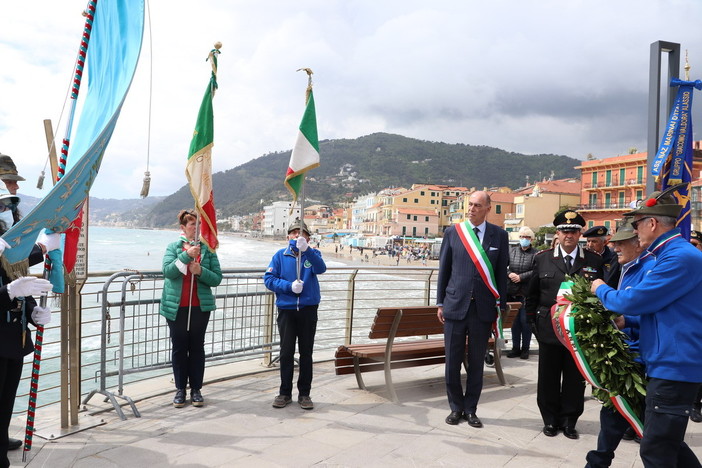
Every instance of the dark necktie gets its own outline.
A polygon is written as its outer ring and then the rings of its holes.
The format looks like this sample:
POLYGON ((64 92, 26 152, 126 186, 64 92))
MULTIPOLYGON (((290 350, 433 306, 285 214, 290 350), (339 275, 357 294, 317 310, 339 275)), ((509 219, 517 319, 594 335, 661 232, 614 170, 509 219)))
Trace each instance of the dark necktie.
POLYGON ((565 257, 566 267, 567 265, 567 270, 570 274, 570 272, 572 268, 572 256, 570 255, 566 255, 565 257))
POLYGON ((480 238, 479 237, 479 235, 480 229, 478 227, 474 227, 473 230, 475 233, 476 237, 480 238))

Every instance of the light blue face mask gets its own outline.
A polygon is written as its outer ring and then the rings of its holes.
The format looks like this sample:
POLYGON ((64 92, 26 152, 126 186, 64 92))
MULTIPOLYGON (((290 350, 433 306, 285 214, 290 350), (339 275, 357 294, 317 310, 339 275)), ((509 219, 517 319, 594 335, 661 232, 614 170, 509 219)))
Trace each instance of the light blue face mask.
POLYGON ((523 248, 525 248, 531 245, 531 240, 529 239, 524 238, 520 238, 519 241, 520 246, 523 248))
POLYGON ((14 222, 13 211, 9 209, 5 211, 0 213, 0 221, 2 221, 7 229, 8 229, 13 226, 14 222))

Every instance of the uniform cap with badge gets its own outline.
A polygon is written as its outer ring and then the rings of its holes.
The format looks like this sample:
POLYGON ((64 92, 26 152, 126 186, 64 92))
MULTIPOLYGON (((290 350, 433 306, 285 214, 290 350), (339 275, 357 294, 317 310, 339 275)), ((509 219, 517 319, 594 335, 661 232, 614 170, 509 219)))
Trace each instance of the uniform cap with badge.
POLYGON ((583 217, 578 213, 572 210, 564 210, 564 211, 557 213, 554 219, 553 223, 557 230, 562 231, 581 231, 586 223, 583 217))
POLYGON ((598 237, 606 237, 608 234, 608 228, 605 226, 594 226, 586 230, 581 236, 585 238, 598 237))

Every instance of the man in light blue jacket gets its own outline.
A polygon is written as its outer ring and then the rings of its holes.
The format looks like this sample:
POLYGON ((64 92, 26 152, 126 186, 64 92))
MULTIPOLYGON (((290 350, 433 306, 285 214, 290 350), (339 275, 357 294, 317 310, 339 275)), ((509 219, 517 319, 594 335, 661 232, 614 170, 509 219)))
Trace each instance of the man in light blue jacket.
POLYGON ((320 251, 309 246, 309 230, 303 222, 294 222, 288 229, 289 246, 275 253, 264 276, 264 282, 267 288, 276 293, 276 305, 278 309, 277 323, 281 340, 280 359, 281 384, 279 394, 274 398, 273 407, 282 408, 288 405, 292 400, 294 360, 295 346, 297 341, 299 352, 298 401, 302 409, 310 410, 314 407, 310 395, 313 364, 312 355, 316 330, 318 305, 321 299, 320 288, 317 276, 327 270, 320 251))
POLYGON ((639 453, 646 467, 701 467, 696 456, 684 441, 685 434, 694 398, 702 381, 702 362, 699 358, 702 353, 702 277, 699 273, 699 266, 702 262, 702 253, 682 237, 675 223, 683 206, 677 204, 676 198, 665 192, 655 192, 635 210, 624 215, 634 217, 632 224, 642 245, 656 261, 650 263, 642 281, 628 289, 614 290, 599 279, 593 282, 592 289, 606 308, 627 315, 640 316, 640 352, 650 380, 647 388, 644 433, 639 453))

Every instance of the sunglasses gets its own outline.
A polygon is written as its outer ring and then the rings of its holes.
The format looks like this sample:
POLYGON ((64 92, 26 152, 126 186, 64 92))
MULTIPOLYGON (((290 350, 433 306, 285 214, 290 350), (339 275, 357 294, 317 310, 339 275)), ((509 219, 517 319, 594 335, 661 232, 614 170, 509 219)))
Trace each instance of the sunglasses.
POLYGON ((1 200, 0 203, 0 212, 3 212, 9 210, 15 211, 17 209, 18 203, 11 202, 8 200, 1 200))
POLYGON ((634 230, 638 230, 638 227, 641 222, 648 219, 653 219, 653 217, 651 216, 646 216, 648 217, 639 218, 641 219, 631 222, 631 224, 634 230))

